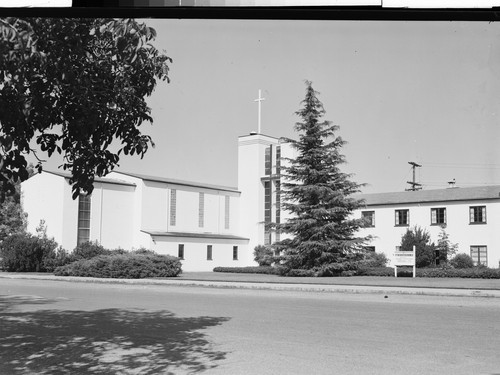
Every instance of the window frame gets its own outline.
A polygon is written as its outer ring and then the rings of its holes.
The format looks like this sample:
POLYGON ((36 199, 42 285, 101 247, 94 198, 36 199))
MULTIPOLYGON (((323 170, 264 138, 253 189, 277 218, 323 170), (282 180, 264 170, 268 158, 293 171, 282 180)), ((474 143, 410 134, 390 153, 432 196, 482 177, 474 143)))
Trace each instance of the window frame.
POLYGON ((409 227, 410 223, 410 216, 409 209, 396 209, 395 212, 395 227, 409 227), (398 214, 400 212, 405 212, 406 214, 405 219, 406 217, 406 221, 404 224, 398 223, 398 222, 400 218, 398 214))
POLYGON ((177 257, 182 260, 186 259, 185 258, 185 245, 183 244, 178 244, 178 255, 177 257))
POLYGON ((470 255, 473 261, 474 266, 484 265, 487 266, 488 264, 488 257, 487 246, 485 245, 471 245, 470 248, 470 255), (482 263, 481 260, 481 250, 484 249, 485 257, 484 261, 482 263), (477 256, 473 256, 473 250, 477 250, 477 256))
POLYGON ((233 247, 233 261, 237 261, 238 259, 238 246, 236 245, 234 246, 233 247))
POLYGON ((487 224, 487 216, 486 205, 481 205, 477 206, 469 206, 469 224, 472 225, 478 225, 487 224), (478 209, 481 209, 481 217, 482 221, 473 221, 476 217, 476 211, 474 211, 478 209))
POLYGON ((373 228, 375 227, 375 211, 373 210, 364 210, 366 211, 361 211, 361 215, 362 221, 363 219, 366 224, 367 220, 367 216, 364 216, 364 214, 370 213, 370 220, 368 224, 364 227, 373 228))
POLYGON ((213 259, 213 245, 207 245, 207 259, 208 261, 212 261, 213 259))
POLYGON ((447 224, 447 211, 446 207, 432 207, 430 212, 431 214, 431 226, 446 226, 447 224), (438 213, 439 211, 437 210, 443 210, 443 222, 439 222, 438 220, 439 216, 438 213), (436 221, 434 223, 433 220, 433 212, 436 212, 436 216, 435 217, 436 221))

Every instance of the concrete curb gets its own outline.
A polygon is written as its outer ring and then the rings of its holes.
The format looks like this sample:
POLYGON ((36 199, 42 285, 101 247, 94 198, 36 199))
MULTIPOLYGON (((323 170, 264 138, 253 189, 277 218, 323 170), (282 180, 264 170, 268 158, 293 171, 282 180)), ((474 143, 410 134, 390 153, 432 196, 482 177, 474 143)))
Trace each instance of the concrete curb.
POLYGON ((236 289, 265 290, 288 291, 316 292, 359 294, 409 295, 443 296, 454 297, 469 297, 500 298, 500 290, 472 289, 430 288, 416 287, 397 287, 358 285, 336 285, 314 284, 272 283, 248 282, 220 281, 185 280, 167 279, 156 280, 154 279, 113 279, 82 277, 51 276, 22 274, 22 275, 13 274, 5 275, 0 274, 0 278, 9 279, 17 279, 90 283, 117 284, 142 285, 153 285, 176 286, 198 287, 236 289))

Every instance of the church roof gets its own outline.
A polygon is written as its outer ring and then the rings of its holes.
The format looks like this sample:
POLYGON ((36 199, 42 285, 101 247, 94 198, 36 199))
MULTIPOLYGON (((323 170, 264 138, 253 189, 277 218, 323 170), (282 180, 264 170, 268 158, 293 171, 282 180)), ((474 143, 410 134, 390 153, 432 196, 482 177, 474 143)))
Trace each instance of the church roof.
POLYGON ((197 188, 204 188, 224 191, 235 192, 240 192, 237 188, 218 185, 214 185, 175 179, 162 177, 146 175, 141 174, 118 171, 114 171, 115 173, 137 178, 147 181, 168 183, 177 185, 194 187, 197 188))
POLYGON ((408 191, 385 193, 361 194, 356 195, 356 198, 365 199, 365 206, 405 204, 415 203, 436 202, 461 201, 479 200, 500 199, 500 185, 492 186, 470 187, 412 191, 408 191))
POLYGON ((217 239, 240 240, 248 241, 249 238, 242 237, 234 235, 228 234, 201 233, 183 232, 176 232, 156 231, 152 231, 140 230, 143 232, 152 235, 150 236, 167 237, 185 237, 194 238, 217 239))
MULTIPOLYGON (((107 183, 119 185, 132 186, 136 186, 136 184, 130 182, 112 178, 104 177, 98 177, 96 176, 94 180, 96 182, 103 183, 107 183)), ((65 178, 65 179, 69 179, 73 176, 71 174, 67 172, 55 171, 47 170, 43 170, 42 173, 48 173, 65 178)))

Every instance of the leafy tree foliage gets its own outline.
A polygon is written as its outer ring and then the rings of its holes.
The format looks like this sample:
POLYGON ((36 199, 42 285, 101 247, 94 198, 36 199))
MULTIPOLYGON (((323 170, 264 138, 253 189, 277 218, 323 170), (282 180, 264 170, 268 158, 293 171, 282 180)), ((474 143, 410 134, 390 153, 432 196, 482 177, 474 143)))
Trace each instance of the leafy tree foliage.
POLYGON ((445 263, 449 261, 451 257, 457 253, 458 248, 458 244, 454 243, 450 241, 448 233, 442 228, 440 233, 438 239, 435 249, 440 252, 438 258, 440 263, 445 263))
POLYGON ((355 233, 363 224, 362 220, 350 218, 351 213, 363 203, 350 195, 359 191, 361 185, 350 181, 351 175, 342 172, 340 167, 346 160, 339 150, 346 143, 341 137, 337 136, 338 126, 322 120, 325 110, 310 82, 306 82, 307 87, 302 109, 296 112, 302 121, 296 123, 295 129, 299 134, 299 140, 286 139, 298 152, 296 159, 285 159, 290 165, 283 167, 283 209, 291 213, 292 217, 286 222, 277 226, 278 230, 290 234, 293 238, 284 240, 277 244, 283 255, 282 265, 288 269, 314 270, 318 276, 336 275, 355 268, 362 252, 362 246, 368 238, 355 237, 355 233))
MULTIPOLYGON (((81 190, 91 193, 93 187, 94 176, 104 176, 117 165, 120 153, 144 156, 150 146, 154 146, 150 137, 141 133, 139 126, 145 121, 153 122, 144 97, 151 95, 158 79, 168 80, 168 64, 172 60, 157 50, 151 43, 156 35, 155 30, 134 20, 97 19, 3 18, 0 22, 0 126, 0 180, 3 188, 13 190, 11 179, 15 181, 28 179, 26 155, 31 152, 36 153, 29 142, 34 140, 49 157, 55 152, 63 156, 62 168, 72 172, 73 198, 77 197, 81 190), (115 141, 120 144, 117 151, 110 151, 109 146, 115 141)), ((43 160, 39 159, 37 169, 41 173, 43 160)))
POLYGON ((431 242, 430 235, 426 230, 416 225, 413 229, 407 229, 406 233, 402 236, 401 245, 401 251, 413 251, 413 246, 417 247, 416 248, 416 267, 426 267, 435 264, 435 245, 431 242))

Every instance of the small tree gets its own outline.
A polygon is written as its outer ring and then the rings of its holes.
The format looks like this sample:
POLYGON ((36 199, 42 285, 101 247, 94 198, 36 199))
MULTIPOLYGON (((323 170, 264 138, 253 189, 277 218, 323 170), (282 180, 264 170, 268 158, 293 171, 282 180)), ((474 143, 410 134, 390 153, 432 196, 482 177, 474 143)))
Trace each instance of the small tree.
POLYGON ((458 249, 458 244, 453 243, 449 240, 449 236, 443 228, 442 228, 440 233, 438 239, 436 246, 436 251, 439 252, 438 260, 441 262, 446 263, 450 260, 451 257, 455 255, 458 249))
POLYGON ((260 266, 270 266, 274 263, 275 259, 273 251, 271 247, 262 245, 259 245, 254 248, 254 259, 259 265, 260 266))
POLYGON ((325 110, 310 82, 306 82, 306 95, 302 103, 304 107, 295 113, 303 120, 296 123, 295 130, 299 132, 299 140, 285 139, 299 152, 296 159, 285 159, 290 165, 282 168, 285 179, 282 183, 283 193, 282 208, 291 213, 292 217, 284 223, 277 225, 278 230, 289 234, 293 237, 275 244, 282 253, 282 266, 289 270, 296 269, 314 270, 318 276, 336 275, 356 267, 356 261, 362 256, 360 251, 367 238, 356 237, 355 234, 363 224, 362 219, 351 219, 351 213, 362 205, 362 201, 353 198, 352 194, 359 192, 361 185, 350 181, 351 175, 341 172, 340 167, 346 160, 339 150, 346 142, 337 135, 338 126, 322 120, 325 110))
POLYGON ((425 230, 418 226, 416 226, 412 229, 407 229, 406 233, 402 236, 401 245, 401 251, 412 251, 414 245, 416 248, 416 267, 426 267, 434 264, 435 256, 435 247, 433 243, 431 243, 430 234, 425 230))

